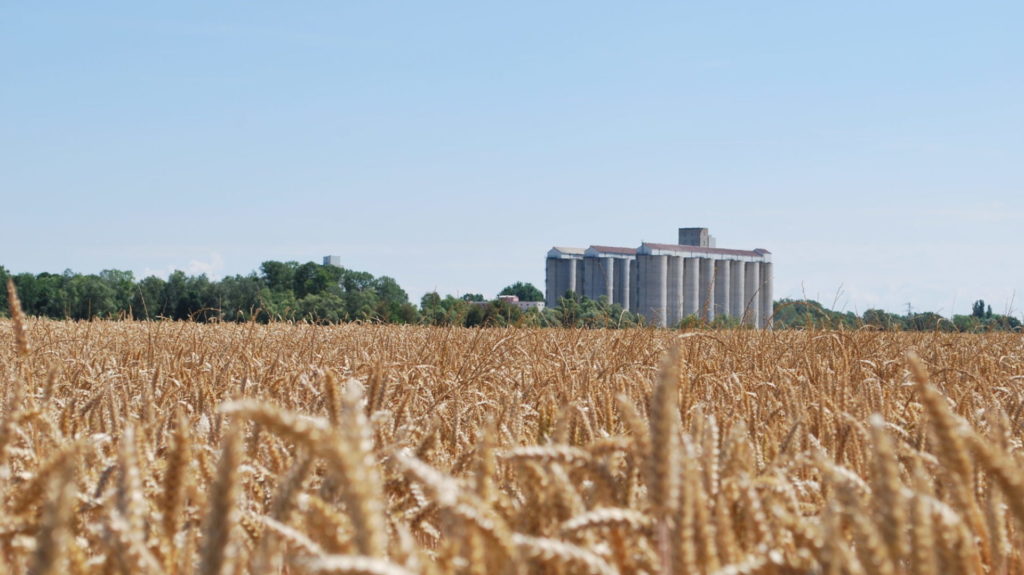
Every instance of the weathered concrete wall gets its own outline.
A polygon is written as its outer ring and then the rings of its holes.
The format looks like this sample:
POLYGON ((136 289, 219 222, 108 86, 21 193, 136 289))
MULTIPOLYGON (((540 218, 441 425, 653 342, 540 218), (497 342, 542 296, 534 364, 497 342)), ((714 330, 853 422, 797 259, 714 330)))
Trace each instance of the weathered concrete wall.
POLYGON ((715 260, 715 267, 714 309, 716 317, 729 315, 730 286, 730 262, 726 260, 715 260))
POLYGON ((554 258, 546 258, 545 296, 545 302, 547 307, 554 307, 557 303, 558 279, 558 260, 554 258))
POLYGON ((640 313, 639 280, 639 264, 637 258, 631 261, 630 270, 630 283, 629 310, 634 313, 640 313))
POLYGON ((668 256, 667 281, 667 326, 677 326, 682 318, 683 285, 684 269, 682 258, 677 256, 668 256))
POLYGON ((745 284, 744 271, 744 262, 740 261, 730 261, 730 296, 729 300, 730 314, 734 318, 742 320, 745 314, 746 304, 744 293, 745 284))
POLYGON ((573 259, 548 258, 546 264, 546 285, 545 302, 547 306, 554 307, 558 305, 558 300, 564 296, 567 291, 576 289, 577 281, 577 273, 579 260, 573 259))
POLYGON ((602 274, 602 280, 604 284, 604 291, 609 304, 614 303, 615 293, 615 267, 617 264, 618 260, 611 258, 600 258, 603 260, 601 268, 602 274))
POLYGON ((689 258, 684 258, 683 316, 686 317, 698 314, 700 302, 699 297, 699 271, 698 258, 689 258))
POLYGON ((636 261, 630 259, 622 258, 615 261, 614 276, 615 286, 613 303, 619 304, 626 310, 630 309, 630 305, 632 268, 636 261))
POLYGON ((700 258, 699 263, 700 274, 699 283, 699 298, 700 316, 707 321, 713 320, 714 316, 714 260, 711 258, 700 258))
POLYGON ((678 240, 679 245, 685 245, 703 247, 709 247, 709 230, 706 228, 679 228, 678 240))
POLYGON ((760 305, 761 317, 760 328, 771 328, 774 313, 772 263, 763 261, 760 265, 761 301, 760 305))
POLYGON ((760 326, 760 282, 759 278, 760 262, 745 262, 745 282, 744 295, 746 300, 747 312, 745 319, 745 323, 755 327, 760 326))
POLYGON ((641 307, 640 311, 653 326, 666 326, 667 296, 667 281, 668 256, 660 255, 646 255, 637 257, 640 268, 640 279, 641 307))
POLYGON ((580 293, 585 297, 595 300, 599 299, 602 295, 607 297, 606 286, 603 280, 603 266, 600 258, 592 257, 587 257, 583 259, 584 278, 584 288, 580 293))

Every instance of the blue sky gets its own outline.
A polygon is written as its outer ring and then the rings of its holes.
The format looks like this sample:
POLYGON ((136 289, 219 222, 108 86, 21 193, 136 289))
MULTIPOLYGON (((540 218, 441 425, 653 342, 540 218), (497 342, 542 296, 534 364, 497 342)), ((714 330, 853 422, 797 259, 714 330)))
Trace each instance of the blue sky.
POLYGON ((591 2, 325 2, 23 3, 0 4, 0 264, 15 272, 131 270, 139 277, 178 269, 217 277, 253 271, 266 259, 309 261, 337 253, 347 267, 395 277, 415 302, 424 292, 492 294, 516 280, 544 286, 544 253, 553 245, 638 245, 641 241, 674 242, 678 226, 708 226, 722 247, 767 248, 775 254, 776 297, 811 297, 844 310, 884 309, 968 313, 975 298, 1019 316, 1024 303, 1024 40, 1024 4, 1017 2, 727 2, 615 3, 591 2))

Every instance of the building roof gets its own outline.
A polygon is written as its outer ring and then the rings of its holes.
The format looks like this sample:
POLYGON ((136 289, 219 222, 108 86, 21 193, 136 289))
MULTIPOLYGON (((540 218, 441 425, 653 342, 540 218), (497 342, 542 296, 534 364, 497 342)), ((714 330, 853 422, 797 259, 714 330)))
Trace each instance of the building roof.
POLYGON ((656 252, 668 252, 681 255, 690 253, 693 257, 710 256, 716 256, 727 259, 739 259, 759 261, 771 261, 771 252, 761 248, 750 250, 743 250, 672 244, 649 243, 645 242, 639 248, 593 245, 586 249, 573 247, 555 246, 548 251, 547 257, 557 259, 578 259, 586 256, 591 257, 605 256, 631 258, 639 254, 650 255, 656 252))
POLYGON ((635 256, 637 252, 636 248, 631 248, 607 246, 591 245, 586 251, 586 255, 608 254, 630 256, 635 256))
POLYGON ((581 257, 585 254, 585 250, 582 248, 554 246, 548 253, 547 258, 576 258, 581 257))
POLYGON ((646 254, 650 254, 655 251, 663 251, 687 253, 726 256, 745 257, 754 258, 759 260, 764 259, 770 259, 771 252, 763 249, 749 250, 742 250, 694 246, 671 244, 646 243, 645 241, 637 251, 637 253, 646 254))

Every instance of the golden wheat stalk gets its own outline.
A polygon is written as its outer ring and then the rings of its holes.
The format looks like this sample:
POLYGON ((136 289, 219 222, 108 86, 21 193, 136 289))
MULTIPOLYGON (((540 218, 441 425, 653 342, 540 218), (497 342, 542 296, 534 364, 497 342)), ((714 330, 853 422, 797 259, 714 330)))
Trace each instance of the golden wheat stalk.
POLYGON ((26 323, 26 319, 22 309, 20 300, 18 296, 16 287, 12 279, 8 277, 6 286, 8 299, 8 306, 11 319, 14 336, 16 354, 21 357, 27 357, 31 350, 28 340, 26 323))
POLYGON ((305 572, 321 574, 354 575, 416 575, 402 566, 383 559, 363 556, 345 555, 327 555, 303 561, 299 565, 305 572))
POLYGON ((230 569, 235 558, 235 551, 232 545, 232 533, 238 522, 238 508, 239 486, 238 471, 243 457, 239 429, 233 425, 223 437, 220 458, 217 465, 217 474, 210 493, 210 502, 205 524, 198 572, 202 575, 220 575, 230 569))
POLYGON ((36 540, 36 549, 33 563, 29 571, 30 575, 47 575, 64 573, 66 569, 65 563, 65 551, 68 541, 71 537, 71 520, 73 512, 73 504, 76 494, 72 462, 67 456, 60 459, 60 468, 48 476, 48 487, 49 495, 43 510, 43 517, 36 540))
POLYGON ((521 534, 513 534, 513 540, 523 555, 550 565, 572 565, 591 575, 617 575, 618 571, 599 556, 584 548, 555 539, 534 537, 521 534))

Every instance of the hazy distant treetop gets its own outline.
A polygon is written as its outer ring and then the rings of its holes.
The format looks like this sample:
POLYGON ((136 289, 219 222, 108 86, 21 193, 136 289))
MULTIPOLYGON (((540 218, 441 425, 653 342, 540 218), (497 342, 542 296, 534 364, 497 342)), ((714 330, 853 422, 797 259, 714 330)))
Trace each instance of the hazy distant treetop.
POLYGON ((501 290, 498 295, 516 295, 520 301, 544 301, 544 295, 540 290, 530 283, 526 283, 519 281, 506 287, 501 290))

